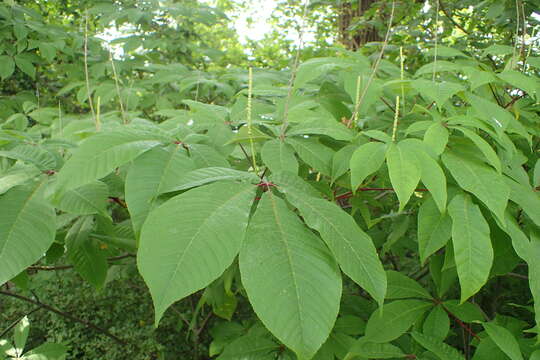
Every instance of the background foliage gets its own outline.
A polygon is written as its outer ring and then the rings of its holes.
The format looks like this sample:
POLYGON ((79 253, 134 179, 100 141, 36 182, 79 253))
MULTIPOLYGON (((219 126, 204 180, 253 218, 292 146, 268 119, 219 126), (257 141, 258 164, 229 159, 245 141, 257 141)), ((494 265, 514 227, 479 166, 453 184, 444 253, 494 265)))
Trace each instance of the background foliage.
POLYGON ((539 109, 538 0, 434 1, 278 1, 270 19, 274 29, 259 41, 241 38, 232 24, 258 2, 221 0, 216 2, 138 0, 59 2, 6 0, 0 4, 0 279, 0 358, 176 359, 180 358, 257 359, 532 359, 540 358, 538 335, 540 292, 540 214, 539 109))

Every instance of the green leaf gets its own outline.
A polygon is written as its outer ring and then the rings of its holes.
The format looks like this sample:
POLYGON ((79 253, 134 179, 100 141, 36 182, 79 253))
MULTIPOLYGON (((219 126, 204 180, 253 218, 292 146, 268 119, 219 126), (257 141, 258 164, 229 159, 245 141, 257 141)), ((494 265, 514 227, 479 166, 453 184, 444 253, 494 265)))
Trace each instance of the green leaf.
POLYGON ((66 191, 57 205, 57 208, 65 212, 77 215, 83 215, 100 214, 106 217, 110 216, 107 212, 108 186, 104 183, 100 181, 95 181, 71 190, 66 191))
POLYGON ((18 160, 22 161, 28 164, 33 164, 38 168, 43 171, 48 170, 55 169, 57 164, 55 157, 51 153, 40 146, 34 145, 28 145, 19 145, 9 150, 0 151, 0 156, 18 160))
POLYGON ((497 325, 493 323, 483 323, 482 325, 490 337, 501 350, 512 360, 524 360, 518 343, 516 339, 512 333, 504 327, 497 325))
POLYGON ((225 347, 224 351, 216 360, 275 360, 275 353, 279 351, 279 345, 275 342, 268 338, 260 336, 257 334, 249 334, 238 338, 225 347))
POLYGON ((502 173, 502 168, 500 160, 497 154, 489 144, 481 137, 472 131, 464 127, 456 126, 455 128, 460 131, 476 145, 484 155, 490 164, 496 169, 498 173, 502 173))
POLYGON ((432 299, 432 297, 427 290, 426 290, 419 284, 414 280, 401 273, 394 271, 386 271, 386 275, 388 280, 388 287, 386 297, 386 299, 396 299, 415 298, 419 298, 432 299))
POLYGON ((431 125, 426 131, 424 135, 423 141, 426 146, 430 149, 437 155, 442 154, 447 144, 449 135, 448 130, 440 122, 436 122, 431 125))
POLYGON ((416 332, 412 332, 412 336, 416 342, 437 356, 440 360, 463 360, 465 359, 459 351, 438 339, 434 337, 416 332))
POLYGON ((189 145, 190 155, 194 162, 197 168, 214 167, 230 167, 230 165, 223 155, 222 155, 213 148, 207 145, 199 144, 192 144, 194 145, 189 145))
POLYGON ((392 341, 404 334, 433 304, 429 302, 417 300, 397 300, 385 305, 382 311, 382 315, 380 310, 374 311, 369 318, 366 328, 366 333, 365 337, 367 341, 379 343, 384 343, 392 341))
POLYGON ((513 70, 506 70, 496 75, 501 79, 505 81, 516 88, 520 89, 528 93, 529 96, 537 98, 540 94, 540 87, 538 82, 538 78, 532 77, 527 76, 520 72, 513 70))
POLYGON ((443 153, 442 158, 443 162, 459 185, 465 190, 472 193, 486 205, 497 217, 502 224, 506 223, 504 213, 509 197, 510 191, 502 176, 483 163, 464 154, 453 151, 443 153))
POLYGON ((421 176, 421 170, 420 165, 415 154, 409 147, 405 146, 400 143, 396 144, 392 143, 389 147, 386 156, 390 179, 400 203, 399 210, 402 212, 410 197, 415 190, 421 176))
POLYGON ((4 56, 0 56, 0 77, 4 80, 10 77, 13 73, 15 69, 15 63, 12 57, 3 55, 4 56))
POLYGON ((478 206, 474 204, 468 195, 462 193, 455 196, 450 203, 448 209, 450 215, 452 219, 452 239, 454 251, 454 256, 461 288, 461 303, 465 302, 468 298, 478 292, 487 281, 491 268, 494 256, 490 238, 490 229, 478 206))
POLYGON ((418 79, 411 82, 411 85, 424 97, 435 102, 440 109, 453 95, 465 89, 462 85, 455 83, 446 81, 440 82, 436 82, 429 80, 422 79, 418 79))
POLYGON ((0 197, 0 209, 10 209, 0 212, 0 264, 0 286, 40 259, 54 241, 56 229, 55 209, 41 198, 41 184, 31 189, 20 186, 13 188, 5 194, 0 197))
POLYGON ((93 230, 94 226, 94 220, 92 216, 86 216, 78 219, 69 230, 66 236, 66 252, 69 259, 74 266, 76 271, 87 281, 97 289, 101 289, 106 279, 108 268, 107 260, 104 252, 99 247, 95 241, 88 237, 93 230))
POLYGON ((29 321, 27 316, 24 316, 17 324, 14 330, 14 340, 16 351, 19 356, 23 353, 27 340, 29 332, 30 326, 29 321))
POLYGON ((447 337, 450 330, 450 321, 449 317, 447 313, 442 306, 435 306, 429 313, 424 322, 423 327, 423 332, 427 334, 438 340, 443 341, 447 337))
POLYGON ((418 214, 418 239, 419 253, 422 264, 425 264, 427 258, 446 245, 451 236, 452 222, 450 216, 446 213, 441 214, 437 207, 435 202, 431 196, 421 205, 418 214))
POLYGON ((304 122, 294 126, 288 131, 286 135, 289 136, 310 134, 321 135, 329 136, 337 140, 350 141, 354 136, 351 130, 342 124, 335 121, 323 121, 318 119, 304 122))
POLYGON ((35 79, 35 75, 36 71, 34 66, 31 61, 30 61, 24 56, 20 54, 19 55, 15 55, 14 60, 17 67, 23 72, 29 76, 33 79, 35 79))
POLYGON ((22 359, 27 360, 65 360, 67 354, 68 348, 61 344, 45 343, 25 353, 22 359))
POLYGON ((209 167, 207 168, 203 168, 190 171, 185 174, 177 180, 176 184, 163 189, 163 192, 169 192, 183 190, 217 181, 230 180, 241 180, 255 184, 260 181, 259 177, 256 174, 244 171, 235 170, 230 168, 214 167, 209 167))
POLYGON ((261 155, 263 163, 274 173, 276 173, 284 170, 296 174, 298 173, 298 162, 295 156, 293 148, 289 144, 277 139, 268 141, 264 144, 261 150, 261 155))
POLYGON ((365 338, 360 338, 353 344, 344 360, 352 359, 357 357, 361 358, 374 359, 385 359, 402 358, 408 356, 399 348, 391 344, 387 343, 378 343, 366 341, 365 338))
POLYGON ((201 289, 217 278, 232 262, 239 250, 247 225, 250 206, 257 187, 250 185, 220 182, 193 189, 172 198, 151 212, 142 228, 138 256, 138 264, 139 270, 150 290, 154 302, 157 324, 169 305, 201 289))
POLYGON ((313 234, 287 206, 282 200, 266 191, 250 222, 243 247, 240 253, 240 266, 242 281, 255 312, 269 330, 281 341, 290 348, 302 359, 308 359, 313 356, 329 336, 337 316, 341 294, 341 279, 337 264, 322 242, 313 234))
POLYGON ((157 205, 157 198, 159 194, 168 191, 178 184, 180 178, 194 168, 193 161, 186 155, 181 147, 177 146, 166 149, 160 147, 154 148, 140 156, 134 161, 127 174, 125 186, 126 201, 131 217, 131 221, 135 232, 138 236, 141 228, 149 213, 157 205))
POLYGON ((506 183, 510 189, 510 199, 521 207, 525 212, 533 221, 537 226, 540 226, 540 197, 539 193, 535 191, 531 188, 523 185, 505 177, 504 179, 506 183))
POLYGON ((311 167, 325 175, 331 175, 332 166, 332 162, 334 151, 330 148, 322 144, 313 138, 287 138, 286 142, 292 145, 301 159, 311 167))
POLYGON ((37 168, 33 166, 20 165, 15 165, 0 175, 0 195, 6 192, 10 189, 14 187, 25 183, 39 175, 41 172, 37 168))
POLYGON ((356 149, 356 145, 347 145, 342 148, 334 154, 332 162, 332 182, 334 181, 343 175, 349 170, 351 157, 356 149))
MULTIPOLYGON (((383 303, 386 290, 386 276, 374 245, 370 237, 360 229, 353 218, 335 204, 323 199, 309 196, 309 194, 296 190, 295 187, 276 180, 279 190, 285 193, 287 198, 293 206, 297 207, 308 226, 318 231, 335 257, 344 273, 369 293, 379 304, 383 303)), ((298 182, 302 181, 299 177, 298 182)))
POLYGON ((102 178, 111 172, 116 168, 130 161, 134 160, 138 156, 161 143, 162 137, 157 133, 138 131, 126 126, 119 130, 99 133, 85 140, 78 149, 76 149, 73 155, 64 165, 58 174, 57 187, 58 191, 62 192, 88 183, 94 180, 102 178))
POLYGON ((364 181, 367 177, 378 170, 384 162, 387 148, 386 144, 379 142, 370 142, 359 147, 353 154, 350 161, 351 175, 351 185, 354 192, 364 181))
POLYGON ((439 209, 443 214, 446 210, 447 196, 447 190, 446 177, 442 169, 436 160, 433 159, 426 151, 426 144, 416 139, 406 139, 400 142, 401 146, 409 148, 409 155, 413 153, 416 157, 421 170, 421 180, 427 188, 435 201, 439 209))

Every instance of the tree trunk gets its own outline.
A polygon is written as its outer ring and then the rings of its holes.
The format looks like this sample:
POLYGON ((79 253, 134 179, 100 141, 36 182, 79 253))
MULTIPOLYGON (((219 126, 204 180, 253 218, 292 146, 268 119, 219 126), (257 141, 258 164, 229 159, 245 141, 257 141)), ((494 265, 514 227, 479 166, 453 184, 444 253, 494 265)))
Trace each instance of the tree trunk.
POLYGON ((368 25, 363 26, 361 29, 355 30, 349 30, 349 27, 362 16, 378 0, 354 0, 349 2, 341 3, 338 10, 339 11, 338 20, 340 42, 345 45, 347 49, 355 51, 366 43, 376 41, 380 41, 381 39, 377 30, 375 27, 368 25))

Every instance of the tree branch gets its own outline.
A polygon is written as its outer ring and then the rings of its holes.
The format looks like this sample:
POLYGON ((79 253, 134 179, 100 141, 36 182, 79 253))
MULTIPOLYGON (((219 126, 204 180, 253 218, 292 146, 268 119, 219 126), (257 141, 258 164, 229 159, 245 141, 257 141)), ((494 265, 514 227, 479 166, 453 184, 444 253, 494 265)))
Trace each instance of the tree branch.
POLYGON ((107 330, 99 327, 85 320, 76 317, 66 312, 62 311, 47 304, 40 302, 42 301, 32 299, 22 295, 6 291, 0 291, 0 295, 2 295, 18 299, 37 306, 47 310, 61 316, 74 322, 82 324, 112 339, 116 342, 122 345, 128 345, 128 343, 114 335, 107 330))

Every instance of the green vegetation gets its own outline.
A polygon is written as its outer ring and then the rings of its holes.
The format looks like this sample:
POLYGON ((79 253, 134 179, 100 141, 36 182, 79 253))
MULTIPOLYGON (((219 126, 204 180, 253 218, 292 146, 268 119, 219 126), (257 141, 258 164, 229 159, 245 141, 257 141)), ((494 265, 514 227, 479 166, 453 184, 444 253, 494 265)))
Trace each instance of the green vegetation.
POLYGON ((232 24, 245 12, 261 4, 255 1, 93 0, 70 2, 6 0, 0 4, 0 312, 0 359, 274 359, 325 360, 344 359, 539 360, 540 308, 540 104, 539 7, 538 0, 432 1, 366 0, 344 1, 278 1, 269 20, 274 29, 259 41, 237 33, 232 24))

